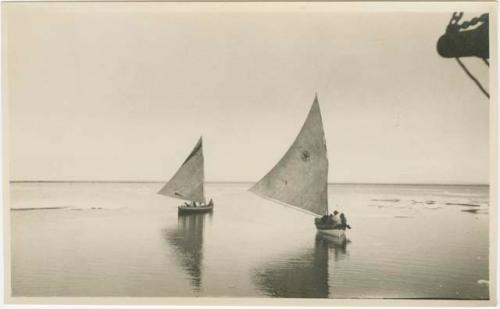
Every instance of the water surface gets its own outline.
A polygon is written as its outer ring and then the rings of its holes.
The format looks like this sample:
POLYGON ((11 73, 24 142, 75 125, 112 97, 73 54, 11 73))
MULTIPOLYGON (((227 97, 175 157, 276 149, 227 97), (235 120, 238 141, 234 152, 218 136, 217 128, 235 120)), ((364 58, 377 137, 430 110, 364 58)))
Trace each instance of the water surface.
POLYGON ((192 296, 342 298, 435 298, 488 299, 488 186, 340 185, 329 185, 329 208, 344 211, 353 229, 348 232, 349 243, 343 244, 317 235, 310 216, 263 199, 246 191, 251 184, 207 184, 206 189, 207 197, 215 200, 214 214, 178 216, 176 207, 179 201, 155 194, 162 187, 161 183, 13 183, 11 187, 12 285, 14 296, 145 296, 149 297, 192 296))

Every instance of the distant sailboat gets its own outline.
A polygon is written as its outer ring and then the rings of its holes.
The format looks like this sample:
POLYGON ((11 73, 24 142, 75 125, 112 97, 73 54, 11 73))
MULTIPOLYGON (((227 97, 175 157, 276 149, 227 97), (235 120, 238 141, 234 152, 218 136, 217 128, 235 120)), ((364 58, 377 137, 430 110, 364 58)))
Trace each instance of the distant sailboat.
POLYGON ((204 162, 202 142, 201 136, 196 145, 190 154, 175 174, 164 186, 158 193, 159 194, 192 202, 178 206, 178 213, 196 213, 212 211, 214 205, 212 199, 206 205, 204 190, 204 162))
POLYGON ((280 161, 256 184, 249 190, 254 193, 265 198, 292 206, 311 214, 323 216, 323 218, 316 218, 315 224, 319 232, 327 233, 336 237, 345 237, 345 227, 341 228, 327 220, 328 208, 328 194, 327 190, 328 180, 328 163, 326 143, 319 103, 316 96, 306 119, 300 132, 289 149, 280 161))

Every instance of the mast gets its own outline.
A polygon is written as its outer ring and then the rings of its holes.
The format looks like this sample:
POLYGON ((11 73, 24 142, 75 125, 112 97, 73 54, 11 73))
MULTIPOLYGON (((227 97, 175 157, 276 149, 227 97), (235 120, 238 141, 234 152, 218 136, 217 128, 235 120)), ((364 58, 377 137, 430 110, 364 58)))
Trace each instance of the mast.
POLYGON ((204 186, 204 161, 202 141, 202 136, 200 138, 192 151, 174 175, 164 186, 158 193, 159 194, 175 198, 202 203, 205 203, 204 186))
POLYGON ((250 189, 250 191, 262 197, 294 206, 311 213, 319 215, 325 215, 328 211, 327 181, 328 177, 328 163, 326 143, 321 114, 317 95, 314 100, 308 115, 296 139, 282 158, 265 176, 250 189))

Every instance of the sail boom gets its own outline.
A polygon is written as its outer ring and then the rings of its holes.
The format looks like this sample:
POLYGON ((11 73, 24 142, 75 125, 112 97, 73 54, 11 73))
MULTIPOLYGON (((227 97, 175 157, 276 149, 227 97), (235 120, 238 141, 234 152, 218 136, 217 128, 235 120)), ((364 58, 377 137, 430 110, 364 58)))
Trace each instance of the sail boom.
POLYGON ((281 205, 285 207, 290 208, 296 211, 298 211, 304 213, 308 215, 314 216, 321 215, 307 210, 281 201, 276 199, 271 198, 267 196, 259 194, 258 192, 255 192, 251 191, 255 194, 265 199, 270 201, 281 205))
POLYGON ((164 193, 160 191, 159 190, 158 194, 165 196, 182 200, 188 201, 192 201, 200 203, 204 203, 206 202, 205 198, 199 199, 195 198, 183 197, 177 194, 164 193))

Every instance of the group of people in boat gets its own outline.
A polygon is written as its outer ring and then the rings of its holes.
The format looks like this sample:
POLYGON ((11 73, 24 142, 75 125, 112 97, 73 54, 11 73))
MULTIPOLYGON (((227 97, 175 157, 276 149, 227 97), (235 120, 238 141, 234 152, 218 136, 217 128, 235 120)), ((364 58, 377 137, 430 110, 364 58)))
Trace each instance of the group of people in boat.
POLYGON ((197 205, 195 201, 190 202, 192 203, 184 202, 184 205, 182 206, 187 207, 197 207, 197 205))
POLYGON ((320 220, 321 224, 326 224, 332 226, 333 229, 340 229, 345 230, 347 227, 347 229, 351 229, 351 225, 347 224, 347 220, 344 214, 340 213, 336 210, 331 214, 332 213, 322 216, 320 220))
POLYGON ((185 202, 182 206, 185 207, 193 207, 195 208, 200 207, 204 207, 208 206, 212 203, 212 199, 210 199, 210 201, 208 205, 205 203, 198 203, 194 201, 190 202, 192 203, 185 202))

